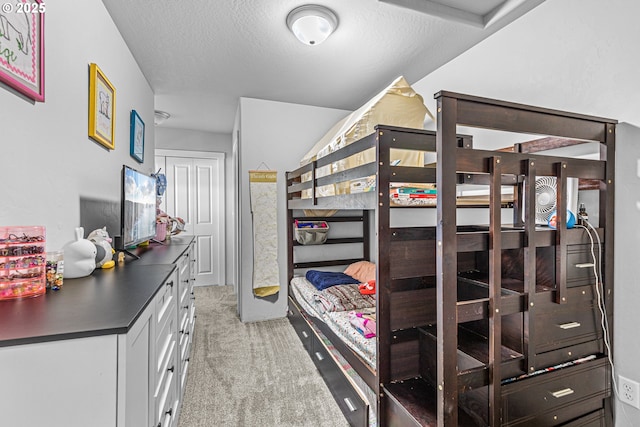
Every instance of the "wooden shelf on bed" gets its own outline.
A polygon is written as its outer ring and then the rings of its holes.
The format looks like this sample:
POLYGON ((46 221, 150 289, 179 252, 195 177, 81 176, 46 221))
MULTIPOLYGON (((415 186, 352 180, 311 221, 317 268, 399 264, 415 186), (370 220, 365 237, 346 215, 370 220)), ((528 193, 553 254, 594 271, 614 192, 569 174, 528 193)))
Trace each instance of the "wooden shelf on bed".
MULTIPOLYGON (((460 325, 458 329, 458 362, 459 372, 458 376, 460 393, 466 390, 486 386, 489 382, 488 372, 489 364, 489 346, 488 339, 460 325)), ((423 378, 435 382, 436 374, 437 349, 436 345, 437 335, 435 326, 419 327, 421 335, 420 344, 420 371, 423 378)), ((520 366, 524 355, 504 345, 501 348, 501 371, 503 379, 519 375, 524 373, 520 366)))
MULTIPOLYGON (((436 391, 434 386, 419 378, 415 378, 407 380, 384 385, 383 390, 386 396, 389 397, 389 418, 385 420, 388 425, 417 426, 437 426, 436 391)), ((459 426, 476 426, 477 424, 465 413, 459 408, 458 415, 459 426)))

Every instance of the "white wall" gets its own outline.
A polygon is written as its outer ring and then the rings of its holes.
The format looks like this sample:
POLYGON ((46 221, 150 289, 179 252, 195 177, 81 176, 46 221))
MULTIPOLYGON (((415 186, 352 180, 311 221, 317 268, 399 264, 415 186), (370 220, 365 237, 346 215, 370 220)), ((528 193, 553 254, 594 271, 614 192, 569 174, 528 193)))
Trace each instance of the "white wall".
POLYGON ((240 164, 239 169, 240 187, 240 211, 239 215, 241 252, 240 265, 239 313, 243 322, 256 321, 286 316, 287 303, 287 266, 285 230, 286 212, 285 172, 294 169, 305 153, 338 121, 351 112, 347 111, 247 98, 241 98, 239 106, 239 140, 240 164), (280 271, 280 291, 276 298, 257 298, 253 296, 252 285, 253 261, 252 228, 249 192, 249 182, 248 171, 257 169, 263 161, 272 170, 278 170, 278 263, 280 271))
POLYGON ((154 161, 153 94, 151 89, 100 0, 86 0, 48 3, 45 19, 45 103, 31 103, 0 86, 0 145, 2 149, 0 168, 5 179, 0 214, 0 225, 45 225, 47 233, 47 250, 57 250, 74 237, 74 228, 80 225, 80 198, 85 197, 120 202, 122 165, 126 164, 145 172, 152 172, 154 161), (96 62, 116 89, 115 150, 110 151, 88 138, 88 65, 96 62), (145 162, 142 166, 130 157, 129 117, 131 109, 136 109, 146 125, 145 162))
POLYGON ((217 152, 225 154, 225 222, 226 240, 225 244, 226 260, 226 284, 235 285, 233 272, 234 264, 233 256, 235 252, 234 241, 233 205, 234 204, 232 142, 230 134, 225 134, 157 126, 155 130, 155 149, 165 149, 191 151, 217 152))
MULTIPOLYGON (((639 215, 636 204, 640 197, 640 180, 637 175, 637 162, 640 157, 638 146, 640 118, 640 82, 637 71, 640 67, 637 43, 640 38, 640 26, 637 21, 640 11, 640 3, 629 0, 548 0, 537 8, 413 85, 424 96, 427 107, 435 109, 434 93, 441 89, 617 119, 622 122, 617 132, 616 177, 617 184, 615 226, 616 251, 615 274, 614 354, 618 374, 640 381, 640 365, 636 364, 640 351, 637 330, 640 319, 640 298, 636 273, 639 215)), ((616 426, 640 426, 640 412, 635 408, 617 403, 616 426)))

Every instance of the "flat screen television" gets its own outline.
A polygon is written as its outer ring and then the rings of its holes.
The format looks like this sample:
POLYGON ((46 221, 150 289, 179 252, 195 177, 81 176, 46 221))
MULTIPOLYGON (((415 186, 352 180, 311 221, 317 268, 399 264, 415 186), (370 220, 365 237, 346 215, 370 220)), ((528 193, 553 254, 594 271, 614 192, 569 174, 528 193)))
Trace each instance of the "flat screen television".
POLYGON ((138 171, 128 166, 124 165, 122 175, 121 237, 122 241, 121 243, 122 249, 132 247, 155 237, 156 231, 156 179, 148 175, 138 171))

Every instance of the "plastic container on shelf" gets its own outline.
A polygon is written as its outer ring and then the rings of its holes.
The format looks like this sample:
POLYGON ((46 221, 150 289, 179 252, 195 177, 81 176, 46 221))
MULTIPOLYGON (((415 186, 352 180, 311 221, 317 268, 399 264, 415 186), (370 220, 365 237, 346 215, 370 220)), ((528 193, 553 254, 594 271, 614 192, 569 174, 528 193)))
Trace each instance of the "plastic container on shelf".
POLYGON ((46 267, 45 244, 45 226, 6 226, 0 228, 0 300, 9 300, 20 298, 39 296, 46 292, 46 280, 45 275, 46 267))
POLYGON ((58 251, 46 252, 46 288, 49 289, 58 290, 62 287, 63 283, 64 259, 64 251, 58 251))
POLYGON ((315 245, 322 244, 326 242, 329 230, 329 225, 324 221, 301 221, 295 220, 295 237, 299 244, 304 245, 315 245))

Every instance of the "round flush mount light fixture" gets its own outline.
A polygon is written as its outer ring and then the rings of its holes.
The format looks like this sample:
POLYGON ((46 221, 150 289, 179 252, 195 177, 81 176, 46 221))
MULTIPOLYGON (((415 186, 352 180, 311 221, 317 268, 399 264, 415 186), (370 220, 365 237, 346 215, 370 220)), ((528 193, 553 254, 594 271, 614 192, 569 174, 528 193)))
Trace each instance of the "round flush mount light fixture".
POLYGON ((301 42, 308 45, 317 45, 323 42, 334 32, 338 25, 338 19, 336 15, 332 10, 320 5, 303 5, 292 10, 288 15, 286 21, 288 27, 297 38, 301 42))
POLYGON ((170 118, 170 114, 164 111, 156 110, 154 112, 154 123, 155 125, 159 125, 163 123, 168 119, 170 118))

